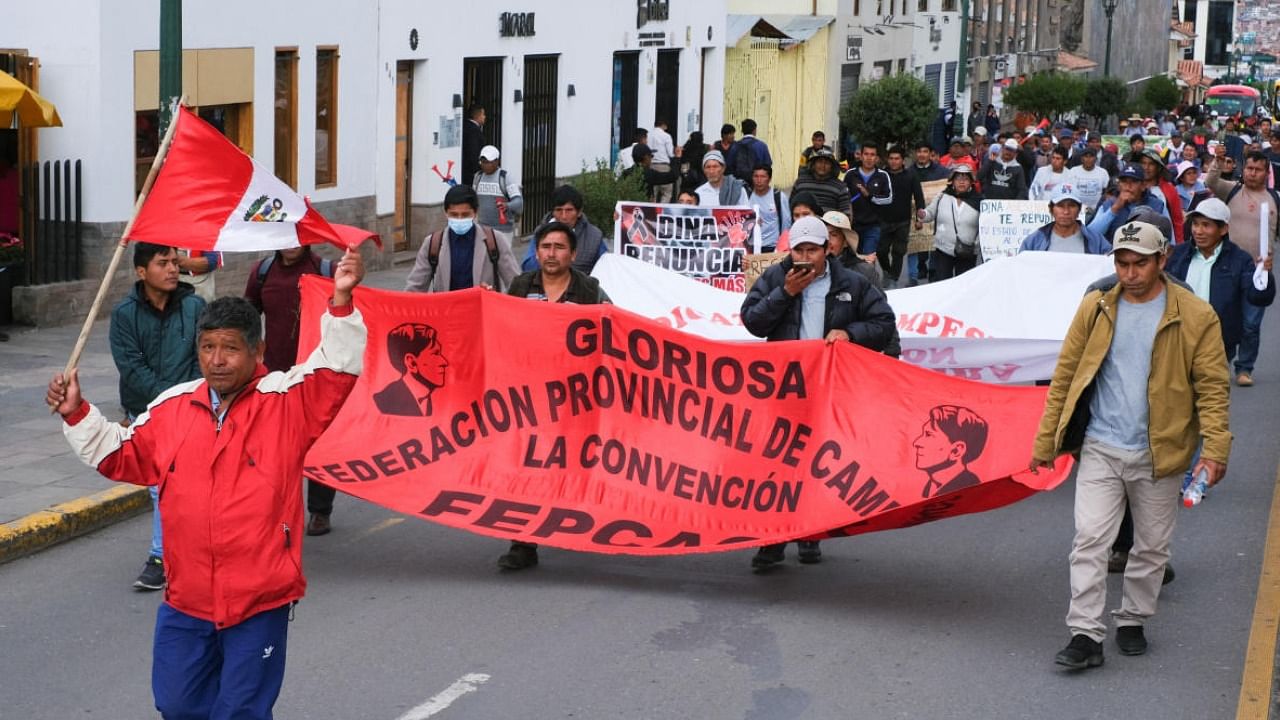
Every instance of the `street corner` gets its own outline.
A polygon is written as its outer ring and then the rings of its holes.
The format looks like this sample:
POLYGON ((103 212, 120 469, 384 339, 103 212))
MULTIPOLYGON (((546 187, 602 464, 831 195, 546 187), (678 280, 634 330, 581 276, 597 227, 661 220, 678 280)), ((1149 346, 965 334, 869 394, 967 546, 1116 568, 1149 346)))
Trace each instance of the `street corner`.
POLYGON ((120 486, 53 506, 45 510, 33 513, 0 526, 0 565, 138 514, 151 506, 146 487, 120 486))

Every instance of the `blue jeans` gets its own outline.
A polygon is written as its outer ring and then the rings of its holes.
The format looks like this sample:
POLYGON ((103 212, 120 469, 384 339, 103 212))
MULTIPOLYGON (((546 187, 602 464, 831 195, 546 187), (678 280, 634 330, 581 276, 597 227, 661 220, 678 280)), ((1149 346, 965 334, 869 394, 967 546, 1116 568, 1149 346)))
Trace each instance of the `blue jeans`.
MULTIPOLYGON (((159 491, 158 486, 150 486, 148 490, 153 510, 152 527, 152 532, 150 544, 149 557, 163 558, 163 549, 160 508, 158 503, 159 497, 159 491)), ((138 417, 132 413, 126 412, 126 417, 131 424, 138 417)))
POLYGON ((922 259, 928 259, 928 253, 910 253, 907 257, 906 265, 909 279, 914 280, 919 280, 921 276, 920 267, 922 259))
POLYGON ((1243 305, 1243 314, 1244 322, 1243 333, 1238 347, 1234 364, 1237 373, 1243 372, 1252 373, 1256 362, 1259 351, 1261 325, 1266 307, 1256 306, 1246 301, 1243 305))
POLYGON ((859 236, 859 241, 857 251, 858 254, 867 255, 877 252, 880 240, 881 230, 880 225, 856 226, 855 224, 855 229, 859 236))
POLYGON ((153 654, 152 682, 155 705, 165 720, 269 720, 283 683, 290 605, 256 614, 235 625, 218 630, 214 623, 189 616, 162 602, 157 613, 153 654))
POLYGON ((159 493, 158 486, 152 486, 148 488, 153 509, 152 532, 150 546, 150 557, 163 558, 163 549, 160 508, 158 503, 159 493))

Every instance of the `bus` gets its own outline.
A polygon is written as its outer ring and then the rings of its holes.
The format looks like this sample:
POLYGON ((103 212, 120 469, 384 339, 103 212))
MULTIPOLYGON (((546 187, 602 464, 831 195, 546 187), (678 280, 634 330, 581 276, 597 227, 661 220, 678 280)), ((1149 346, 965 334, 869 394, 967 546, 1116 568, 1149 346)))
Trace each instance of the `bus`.
POLYGON ((1207 94, 1206 103, 1211 111, 1217 111, 1220 117, 1240 115, 1245 118, 1254 115, 1261 101, 1261 95, 1259 91, 1249 86, 1223 84, 1210 87, 1207 94))

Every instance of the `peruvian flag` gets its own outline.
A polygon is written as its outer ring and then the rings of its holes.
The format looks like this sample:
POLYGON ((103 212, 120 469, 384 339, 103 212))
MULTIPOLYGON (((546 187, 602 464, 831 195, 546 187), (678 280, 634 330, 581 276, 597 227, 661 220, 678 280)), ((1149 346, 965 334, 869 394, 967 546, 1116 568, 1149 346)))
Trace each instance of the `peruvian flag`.
POLYGON ((172 120, 176 124, 168 151, 149 193, 134 220, 126 240, 159 244, 195 250, 229 252, 274 250, 328 242, 343 248, 354 248, 367 239, 379 240, 374 233, 355 227, 328 223, 306 200, 247 155, 213 127, 183 106, 172 120))

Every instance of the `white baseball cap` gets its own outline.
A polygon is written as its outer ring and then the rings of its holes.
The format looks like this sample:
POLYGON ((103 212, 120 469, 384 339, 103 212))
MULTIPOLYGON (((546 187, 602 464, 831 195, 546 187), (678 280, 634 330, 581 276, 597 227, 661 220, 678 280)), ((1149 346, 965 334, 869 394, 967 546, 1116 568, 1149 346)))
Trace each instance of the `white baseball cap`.
POLYGON ((1015 151, 1019 149, 1019 144, 1014 138, 1009 138, 1004 141, 1003 146, 1008 149, 1015 150, 1015 151))
POLYGON ((482 148, 479 155, 480 159, 491 162, 496 161, 500 158, 500 152, 495 146, 487 145, 482 148))
POLYGON ((1229 207, 1224 202, 1217 198, 1206 198, 1199 203, 1187 214, 1188 220, 1193 216, 1197 215, 1226 224, 1230 224, 1231 214, 1229 207))
POLYGON ((789 239, 791 247, 797 247, 802 244, 825 245, 828 241, 828 226, 821 218, 813 216, 805 216, 795 221, 790 230, 789 239))

